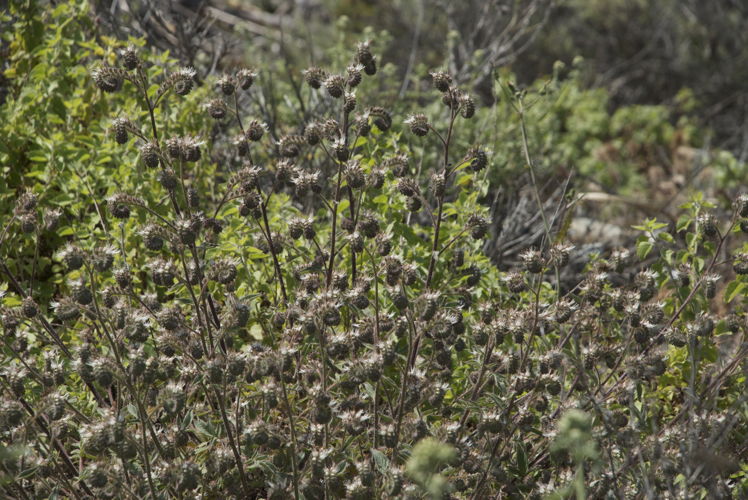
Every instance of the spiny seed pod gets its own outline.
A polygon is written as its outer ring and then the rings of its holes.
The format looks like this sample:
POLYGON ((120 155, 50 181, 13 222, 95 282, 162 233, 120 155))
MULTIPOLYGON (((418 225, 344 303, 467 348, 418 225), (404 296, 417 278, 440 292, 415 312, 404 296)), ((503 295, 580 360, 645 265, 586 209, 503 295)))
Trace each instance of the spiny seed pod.
POLYGON ((199 193, 197 189, 193 187, 188 189, 187 194, 188 203, 191 208, 199 208, 200 198, 199 193))
POLYGON ((93 72, 91 76, 94 82, 101 91, 108 93, 112 93, 121 89, 123 81, 117 75, 112 68, 103 68, 93 72))
POLYGON ((249 90, 253 85, 256 74, 253 69, 249 69, 243 68, 236 73, 236 79, 240 88, 245 91, 249 90))
POLYGON ((379 220, 375 213, 374 213, 366 209, 361 215, 359 220, 358 227, 362 235, 367 238, 371 238, 376 237, 380 230, 379 220))
POLYGON ((348 185, 353 189, 359 189, 365 186, 366 182, 365 175, 362 169, 359 161, 349 161, 347 164, 345 173, 348 185))
POLYGON ((311 67, 303 72, 306 83, 315 89, 319 89, 321 86, 324 80, 326 80, 327 76, 325 71, 319 68, 311 67))
POLYGON ((35 232, 37 224, 37 215, 34 213, 29 213, 21 216, 20 219, 21 229, 23 233, 29 234, 35 232))
POLYGON ((313 240, 316 236, 316 232, 313 225, 313 219, 304 219, 303 230, 303 234, 306 240, 313 240))
POLYGON ((79 304, 85 306, 91 304, 93 300, 93 296, 90 290, 86 285, 85 281, 81 279, 71 280, 69 283, 72 298, 79 304))
POLYGON ((476 286, 480 281, 482 273, 480 269, 477 266, 473 265, 468 269, 469 274, 465 284, 469 287, 476 286))
POLYGON ((336 99, 342 97, 344 92, 346 82, 343 76, 337 75, 331 75, 326 78, 324 83, 327 91, 330 96, 336 99))
POLYGON ((701 230, 704 235, 709 238, 716 236, 718 231, 717 226, 717 221, 714 215, 710 213, 704 213, 699 216, 699 223, 701 227, 701 230))
POLYGON ((402 281, 405 286, 413 286, 417 279, 417 274, 415 265, 411 264, 404 264, 403 267, 402 277, 402 281))
POLYGON ((539 251, 535 249, 531 248, 523 251, 520 255, 524 262, 526 266, 528 271, 534 274, 538 274, 542 272, 544 267, 544 262, 539 251))
POLYGON ((430 179, 430 187, 432 191, 437 198, 440 198, 444 196, 446 189, 446 181, 445 177, 443 173, 432 172, 430 179))
POLYGON ((356 95, 355 90, 351 92, 346 91, 344 96, 343 113, 350 113, 354 111, 356 107, 356 95))
POLYGON ((324 324, 328 326, 336 326, 340 324, 341 319, 339 310, 337 304, 331 302, 327 302, 320 307, 320 315, 324 324))
POLYGON ((390 287, 389 291, 393 304, 397 309, 401 311, 405 309, 409 306, 409 301, 406 295, 399 289, 395 287, 390 287))
POLYGON ((56 231, 59 226, 59 220, 63 212, 58 208, 58 209, 51 210, 47 209, 43 216, 43 221, 45 230, 52 232, 56 231))
POLYGON ((574 249, 574 245, 558 242, 551 247, 550 251, 551 257, 555 266, 559 268, 563 268, 567 266, 569 262, 570 258, 570 252, 574 249))
POLYGON ((365 69, 363 64, 355 64, 348 66, 347 70, 348 76, 346 82, 350 87, 355 88, 361 83, 362 79, 361 70, 365 69))
POLYGON ((385 132, 391 128, 392 124, 392 117, 388 111, 381 107, 370 107, 366 109, 370 116, 377 117, 374 121, 374 123, 380 131, 385 132))
POLYGON ((157 142, 148 142, 143 145, 140 150, 142 158, 146 167, 151 168, 157 168, 159 165, 159 148, 157 142))
POLYGON ((719 275, 709 274, 704 276, 705 296, 707 299, 711 299, 715 298, 716 294, 716 282, 720 279, 719 275))
POLYGON ((412 133, 419 137, 423 137, 427 135, 429 130, 429 123, 427 117, 422 113, 417 113, 405 120, 405 123, 408 124, 412 133))
POLYGON ((324 133, 322 128, 318 122, 312 122, 307 125, 304 132, 304 136, 306 141, 309 145, 313 146, 318 144, 322 138, 324 133))
POLYGON ((461 248, 454 249, 452 260, 452 264, 455 269, 462 267, 464 264, 465 251, 461 248))
POLYGON ((748 252, 742 252, 734 255, 734 259, 733 268, 737 275, 744 275, 748 274, 748 252))
POLYGON ((166 148, 168 154, 170 158, 175 160, 180 158, 182 154, 182 150, 181 141, 178 137, 172 135, 172 138, 165 140, 166 148))
POLYGON ((407 197, 413 197, 417 192, 417 186, 414 180, 409 178, 403 178, 399 179, 397 187, 398 191, 403 195, 407 197))
POLYGON ((264 125, 255 119, 253 119, 248 123, 245 134, 247 139, 252 142, 256 142, 260 141, 264 134, 265 130, 264 125))
POLYGON ((376 59, 374 58, 373 57, 369 63, 365 65, 364 70, 367 75, 372 76, 376 74, 377 72, 377 66, 376 59))
POLYGON ((289 221, 289 234, 292 239, 296 240, 300 238, 303 234, 304 228, 304 224, 305 220, 299 217, 295 217, 289 221))
POLYGON ((518 271, 514 270, 507 274, 508 275, 504 278, 511 293, 519 293, 523 292, 526 288, 525 282, 523 277, 518 271))
POLYGON ((127 70, 131 71, 137 68, 140 63, 140 59, 136 48, 132 45, 128 45, 128 46, 120 51, 122 57, 122 61, 123 65, 127 70))
POLYGON ((416 196, 413 196, 406 199, 406 208, 411 212, 418 212, 422 207, 422 202, 420 198, 416 196))
POLYGON ((38 197, 34 193, 30 192, 25 192, 17 199, 14 211, 15 214, 20 215, 33 211, 36 207, 38 202, 38 197))
POLYGON ((194 244, 197 238, 197 236, 194 230, 190 220, 185 219, 181 219, 176 222, 175 227, 178 236, 181 243, 188 246, 194 244))
POLYGON ((128 126, 129 120, 126 118, 118 118, 113 120, 112 129, 116 144, 125 144, 128 140, 128 126))
POLYGON ((377 252, 380 256, 385 257, 389 255, 392 247, 391 242, 391 236, 382 234, 378 235, 376 239, 377 245, 377 252))
POLYGON ((33 298, 29 296, 23 299, 21 308, 23 313, 25 317, 30 318, 35 317, 38 313, 38 307, 36 303, 33 298))
POLYGON ((459 99, 460 111, 461 116, 465 119, 469 119, 473 117, 475 113, 475 102, 470 96, 466 94, 462 94, 459 99))
POLYGON ((141 236, 142 234, 144 244, 148 250, 155 251, 160 251, 163 246, 164 242, 163 238, 161 234, 161 228, 160 228, 154 224, 149 225, 144 227, 140 232, 141 236))
POLYGON ((191 137, 185 137, 182 141, 182 153, 185 161, 192 163, 198 162, 201 158, 202 154, 201 155, 200 143, 195 139, 191 137))
POLYGON ((81 313, 76 303, 70 297, 65 297, 58 302, 53 304, 55 307, 55 313, 61 322, 68 324, 78 319, 81 313))
POLYGON ((449 91, 452 80, 449 74, 448 74, 440 70, 436 72, 430 72, 435 86, 440 92, 445 92, 449 91))
POLYGON ((227 96, 230 96, 234 94, 236 89, 234 78, 228 74, 224 74, 218 81, 218 85, 219 85, 223 94, 227 96))
POLYGON ((384 172, 380 169, 375 167, 376 168, 372 168, 367 178, 368 185, 375 189, 381 189, 384 184, 385 176, 384 172))
POLYGON ((471 236, 474 240, 478 240, 483 238, 486 234, 488 230, 489 225, 489 221, 484 217, 476 213, 474 213, 469 216, 465 228, 471 228, 471 236))
POLYGON ((356 226, 352 218, 346 217, 341 218, 340 228, 349 233, 351 233, 355 230, 356 226))
POLYGON ((360 253, 364 251, 365 246, 363 237, 360 232, 355 231, 348 236, 348 240, 351 250, 356 253, 360 253))
POLYGON ((173 191, 178 185, 178 179, 174 171, 170 168, 167 168, 158 173, 158 179, 163 188, 169 191, 173 191))
POLYGON ((347 146, 343 137, 339 137, 334 141, 332 149, 333 149, 333 155, 338 161, 342 162, 346 162, 349 158, 349 150, 347 146))
POLYGON ((209 111, 209 115, 216 120, 222 120, 226 115, 226 104, 220 99, 213 99, 209 101, 207 106, 209 111))

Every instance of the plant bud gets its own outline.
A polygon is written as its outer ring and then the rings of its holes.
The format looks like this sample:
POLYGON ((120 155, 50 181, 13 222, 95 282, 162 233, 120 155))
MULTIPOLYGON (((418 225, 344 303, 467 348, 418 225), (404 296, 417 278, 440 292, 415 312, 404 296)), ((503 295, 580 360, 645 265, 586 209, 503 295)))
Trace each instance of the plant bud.
MULTIPOLYGON (((343 107, 343 113, 350 113, 354 111, 356 107, 356 96, 355 91, 349 92, 345 92, 344 102, 343 107)), ((360 78, 360 73, 359 76, 360 78)))
POLYGON ((101 91, 108 93, 112 93, 122 88, 122 79, 117 76, 116 75, 111 68, 104 68, 94 71, 91 76, 94 82, 101 91))
POLYGON ((376 168, 372 168, 367 178, 368 185, 375 189, 380 189, 383 187, 385 178, 384 172, 380 169, 375 167, 376 168))
POLYGON ((743 252, 733 255, 734 259, 733 268, 737 275, 744 275, 748 274, 748 252, 744 253, 743 252))
POLYGON ((195 243, 197 236, 190 220, 181 219, 176 222, 175 226, 180 242, 185 245, 189 246, 195 243))
POLYGON ((488 220, 484 217, 476 213, 474 213, 469 216, 466 224, 466 228, 471 228, 471 236, 474 240, 478 240, 483 238, 486 234, 488 230, 489 224, 488 220))
POLYGON ((377 72, 377 66, 376 59, 374 58, 373 57, 369 63, 365 65, 364 70, 367 75, 372 76, 376 74, 377 72))
POLYGON ((413 196, 406 199, 406 208, 411 212, 418 212, 422 207, 422 202, 420 198, 416 196, 413 196))
POLYGON ((748 234, 748 220, 742 220, 739 226, 742 233, 747 234, 748 234))
POLYGON ((555 266, 559 268, 563 268, 567 266, 569 262, 570 258, 570 253, 574 246, 575 245, 566 244, 559 242, 553 245, 550 250, 551 257, 553 261, 555 266))
POLYGON ((264 134, 265 130, 264 125, 254 119, 248 123, 246 131, 246 137, 249 141, 254 142, 260 141, 264 134))
POLYGON ((183 154, 184 158, 186 162, 194 163, 200 160, 202 155, 201 153, 200 144, 196 142, 194 138, 189 137, 182 140, 183 154))
POLYGON ((430 187, 432 191, 437 198, 440 198, 444 196, 446 189, 446 181, 445 177, 443 173, 432 172, 430 180, 430 187))
POLYGON ((377 235, 377 252, 380 256, 385 257, 389 255, 392 247, 391 242, 391 237, 387 235, 377 235))
POLYGON ((93 300, 93 296, 90 290, 82 279, 72 280, 69 283, 72 298, 77 303, 85 306, 91 304, 93 300))

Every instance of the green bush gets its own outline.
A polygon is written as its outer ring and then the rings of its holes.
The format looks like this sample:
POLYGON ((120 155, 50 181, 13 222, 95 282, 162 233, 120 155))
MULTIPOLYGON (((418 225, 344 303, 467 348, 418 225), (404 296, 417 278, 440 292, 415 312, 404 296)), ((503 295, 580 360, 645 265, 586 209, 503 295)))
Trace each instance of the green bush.
MULTIPOLYGON (((730 212, 718 209, 695 192, 675 227, 646 219, 635 249, 591 256, 576 288, 562 296, 557 274, 576 252, 540 207, 545 241, 520 253, 525 268, 501 274, 481 251, 489 232, 488 184, 509 178, 500 167, 540 152, 529 171, 537 202, 543 206, 535 173, 550 163, 545 144, 564 145, 556 154, 585 157, 594 138, 626 137, 641 144, 664 144, 675 131, 659 108, 633 108, 608 116, 603 95, 554 78, 529 93, 506 83, 493 116, 503 131, 485 135, 489 115, 440 70, 432 74, 435 91, 419 97, 425 106, 402 120, 382 106, 382 95, 370 77, 377 72, 366 41, 345 52, 347 63, 333 73, 310 67, 297 97, 310 113, 267 103, 274 89, 262 88, 263 72, 241 69, 198 85, 193 71, 138 46, 94 36, 84 7, 74 3, 10 12, 13 91, 1 112, 4 133, 0 272, 3 276, 0 435, 4 494, 14 498, 424 498, 538 498, 547 495, 599 498, 745 495, 745 346, 736 341, 745 330, 747 257, 739 239, 748 228, 748 196, 738 195, 730 212), (720 274, 728 284, 717 298, 720 274)), ((589 175, 605 175, 604 170, 587 164, 589 175)))

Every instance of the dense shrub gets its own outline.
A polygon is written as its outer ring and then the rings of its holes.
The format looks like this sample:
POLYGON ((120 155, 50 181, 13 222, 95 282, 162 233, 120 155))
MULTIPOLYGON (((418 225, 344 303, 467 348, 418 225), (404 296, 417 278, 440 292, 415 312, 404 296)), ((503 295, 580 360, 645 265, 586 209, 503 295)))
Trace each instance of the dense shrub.
MULTIPOLYGON (((470 141, 471 122, 484 112, 444 71, 433 71, 434 100, 398 124, 368 80, 382 64, 365 41, 340 53, 348 63, 338 71, 308 68, 299 99, 310 112, 272 111, 275 123, 264 123, 266 90, 255 71, 241 68, 199 85, 192 69, 179 67, 168 57, 109 39, 91 40, 85 11, 72 3, 18 17, 14 71, 30 75, 2 109, 4 121, 3 231, 0 240, 3 335, 0 424, 4 494, 14 498, 423 498, 583 498, 743 497, 745 493, 745 314, 747 259, 741 240, 748 227, 748 196, 739 195, 728 212, 694 193, 674 228, 646 219, 635 249, 592 255, 575 289, 563 294, 557 277, 576 250, 565 241, 566 222, 545 216, 536 177, 536 112, 558 93, 555 79, 529 92, 502 78, 501 91, 540 211, 536 224, 545 236, 540 246, 519 253, 523 268, 500 274, 480 249, 491 234, 485 186, 503 166, 502 153, 470 141), (40 15, 45 16, 47 32, 37 30, 40 15)), ((610 121, 604 127, 628 126, 632 134, 668 134, 622 116, 610 121)))

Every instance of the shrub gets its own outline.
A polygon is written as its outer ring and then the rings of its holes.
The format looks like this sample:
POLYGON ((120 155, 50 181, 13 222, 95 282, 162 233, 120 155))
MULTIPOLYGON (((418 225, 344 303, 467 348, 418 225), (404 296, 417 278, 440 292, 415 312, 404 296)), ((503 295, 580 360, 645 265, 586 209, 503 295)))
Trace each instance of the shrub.
POLYGON ((69 186, 49 178, 18 193, 0 239, 0 270, 7 280, 0 315, 3 329, 1 433, 9 453, 1 459, 10 497, 195 498, 473 498, 534 498, 572 488, 595 499, 613 496, 742 495, 745 479, 737 464, 745 463, 744 408, 745 346, 719 355, 716 344, 745 329, 742 303, 732 311, 718 310, 718 272, 729 282, 722 297, 728 304, 745 300, 746 257, 735 241, 748 216, 746 196, 737 197, 732 214, 723 213, 695 193, 672 233, 654 219, 643 222, 634 257, 626 249, 592 257, 579 286, 564 297, 551 275, 567 264, 574 247, 564 242, 564 226, 549 223, 540 203, 524 115, 543 96, 511 88, 506 100, 516 112, 546 238, 543 245, 520 253, 525 268, 501 275, 480 251, 491 225, 475 186, 492 165, 490 152, 476 144, 454 144, 455 132, 473 117, 475 103, 440 70, 432 75, 446 118, 415 111, 401 126, 359 83, 377 70, 369 45, 358 43, 347 69, 339 74, 312 67, 304 73, 309 98, 326 102, 327 115, 265 127, 246 97, 258 92, 255 72, 244 68, 198 86, 193 71, 128 45, 90 65, 80 89, 113 115, 71 137, 52 136, 49 152, 73 150, 63 163, 53 156, 44 159, 73 173, 82 195, 65 193, 69 186), (63 279, 53 293, 41 287, 39 252, 64 238, 53 259, 63 279), (416 166, 418 143, 433 135, 441 145, 439 161, 416 166), (9 266, 6 252, 19 245, 35 249, 29 266, 20 258, 9 266), (230 140, 233 153, 218 167, 210 148, 230 140), (75 144, 91 145, 89 155, 75 144))

